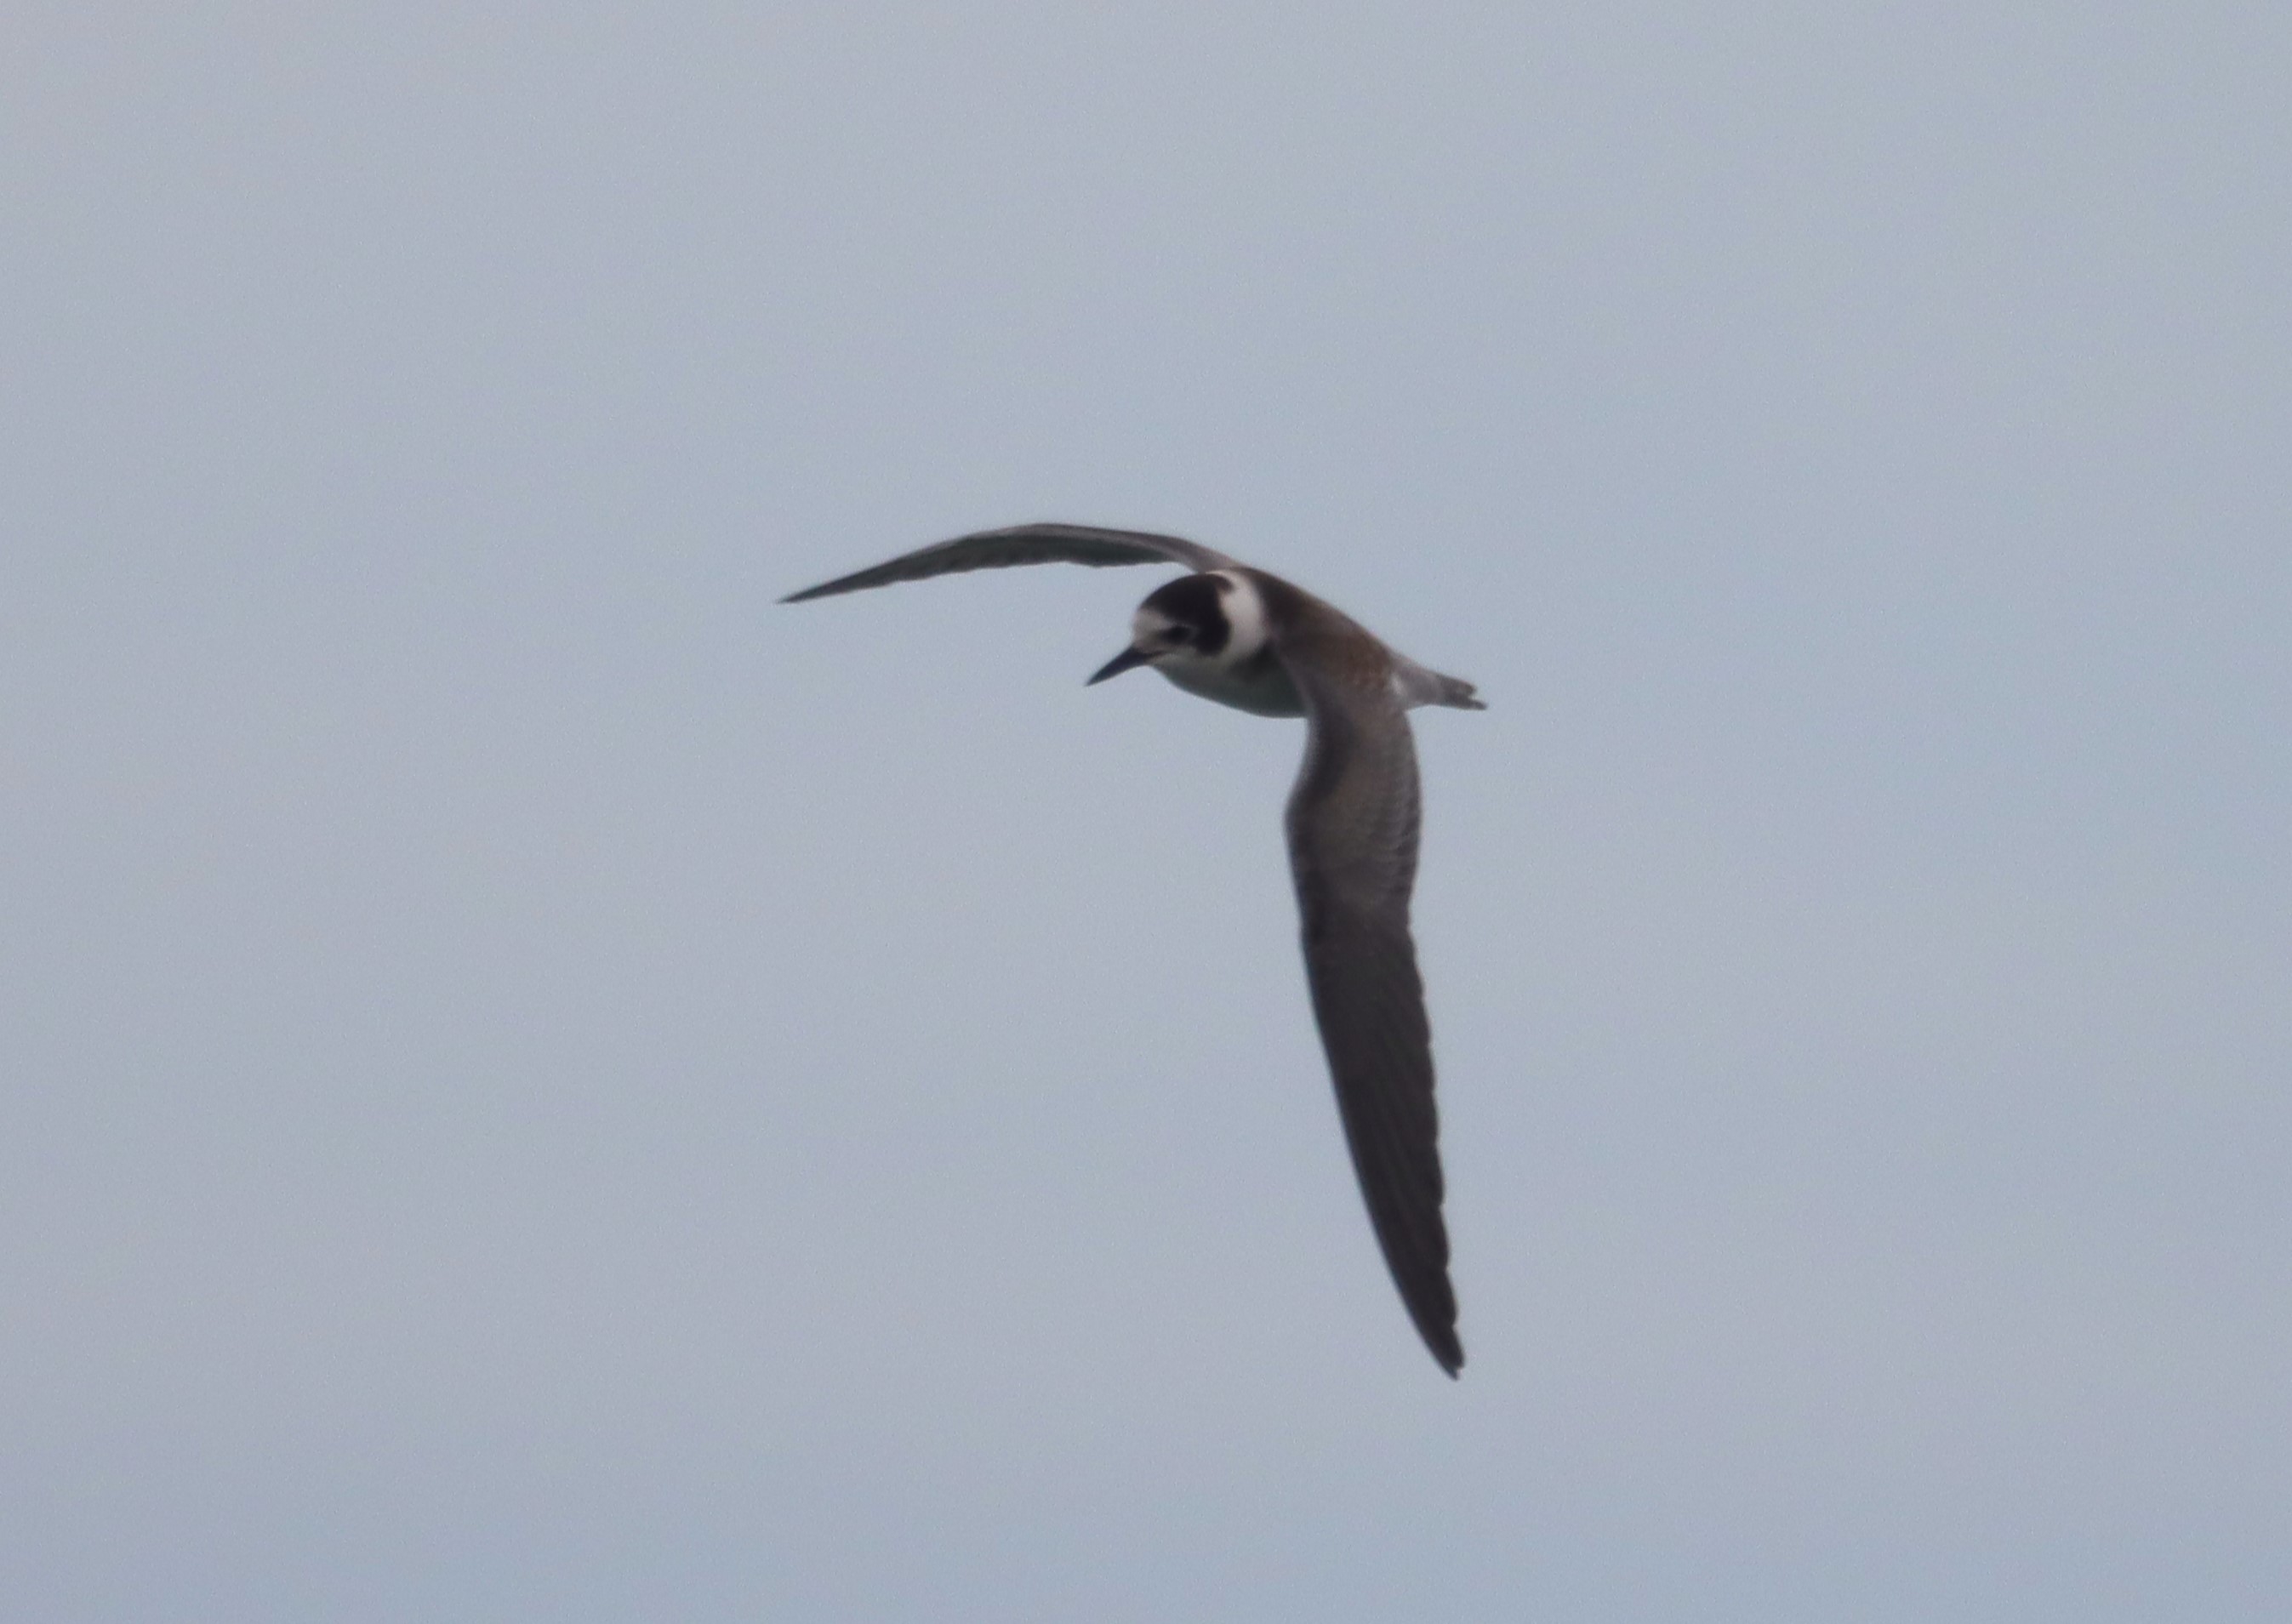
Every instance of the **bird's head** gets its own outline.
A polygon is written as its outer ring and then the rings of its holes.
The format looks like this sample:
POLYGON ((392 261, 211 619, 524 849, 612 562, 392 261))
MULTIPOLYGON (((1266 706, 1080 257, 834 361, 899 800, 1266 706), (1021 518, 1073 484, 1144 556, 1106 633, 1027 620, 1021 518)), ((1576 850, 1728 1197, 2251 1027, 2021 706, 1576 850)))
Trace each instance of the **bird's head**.
POLYGON ((1265 642, 1264 615, 1254 586, 1229 570, 1185 575, 1165 584, 1144 599, 1134 614, 1131 644, 1087 680, 1093 684, 1141 666, 1166 667, 1191 664, 1230 668, 1257 653, 1265 642))

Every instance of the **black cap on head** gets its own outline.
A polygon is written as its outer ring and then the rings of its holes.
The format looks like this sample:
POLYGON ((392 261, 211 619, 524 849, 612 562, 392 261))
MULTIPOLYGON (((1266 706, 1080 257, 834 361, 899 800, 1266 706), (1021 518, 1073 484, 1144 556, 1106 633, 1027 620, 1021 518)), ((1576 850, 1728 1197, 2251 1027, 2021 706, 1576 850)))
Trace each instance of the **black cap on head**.
POLYGON ((1188 645, 1198 653, 1213 657, 1223 650, 1230 639, 1231 626, 1220 600, 1225 584, 1209 574, 1194 574, 1173 579, 1150 594, 1142 603, 1142 609, 1152 609, 1189 631, 1188 645))

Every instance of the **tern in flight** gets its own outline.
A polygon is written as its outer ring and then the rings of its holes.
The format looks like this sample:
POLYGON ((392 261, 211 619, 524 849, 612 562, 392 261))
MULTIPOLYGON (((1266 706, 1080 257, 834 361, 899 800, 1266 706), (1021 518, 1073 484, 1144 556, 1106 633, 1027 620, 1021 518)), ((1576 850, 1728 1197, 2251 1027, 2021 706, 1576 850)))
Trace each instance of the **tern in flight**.
POLYGON ((1420 788, 1408 710, 1424 704, 1481 710, 1472 683, 1432 671, 1394 650, 1338 610, 1287 581, 1181 537, 1062 523, 1038 523, 963 536, 788 595, 789 603, 950 573, 1056 562, 1100 566, 1166 562, 1190 571, 1156 588, 1134 611, 1129 645, 1089 679, 1092 684, 1138 667, 1151 667, 1182 690, 1256 715, 1307 719, 1307 747, 1285 815, 1308 986, 1356 1174, 1379 1245, 1408 1313, 1436 1361, 1453 1377, 1464 1361, 1450 1281, 1429 1027, 1408 920, 1420 825, 1420 788))

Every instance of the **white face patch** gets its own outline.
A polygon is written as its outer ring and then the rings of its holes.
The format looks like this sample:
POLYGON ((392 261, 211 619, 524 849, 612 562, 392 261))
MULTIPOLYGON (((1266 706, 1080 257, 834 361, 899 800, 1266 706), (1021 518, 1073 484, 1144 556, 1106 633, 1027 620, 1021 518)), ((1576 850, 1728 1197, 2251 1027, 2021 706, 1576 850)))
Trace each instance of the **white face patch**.
POLYGON ((1231 590, 1221 592, 1220 603, 1230 626, 1227 644, 1218 656, 1221 665, 1233 666, 1251 658, 1263 650, 1269 639, 1269 623, 1263 602, 1254 584, 1245 576, 1232 570, 1212 572, 1222 584, 1230 583, 1231 590))
POLYGON ((1174 623, 1158 610, 1142 605, 1133 614, 1132 643, 1135 649, 1151 651, 1166 648, 1164 634, 1174 623))

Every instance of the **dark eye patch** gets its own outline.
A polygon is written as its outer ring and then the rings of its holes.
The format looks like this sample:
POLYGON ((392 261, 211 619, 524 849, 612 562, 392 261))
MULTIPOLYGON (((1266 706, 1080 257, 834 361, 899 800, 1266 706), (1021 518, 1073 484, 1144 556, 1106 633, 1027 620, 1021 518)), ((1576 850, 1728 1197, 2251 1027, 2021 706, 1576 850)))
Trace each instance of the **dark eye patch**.
POLYGON ((1167 583, 1149 595, 1140 606, 1157 614, 1169 629, 1159 643, 1166 650, 1182 646, 1214 658, 1227 646, 1230 627, 1219 598, 1219 587, 1231 586, 1221 578, 1195 573, 1167 583))

